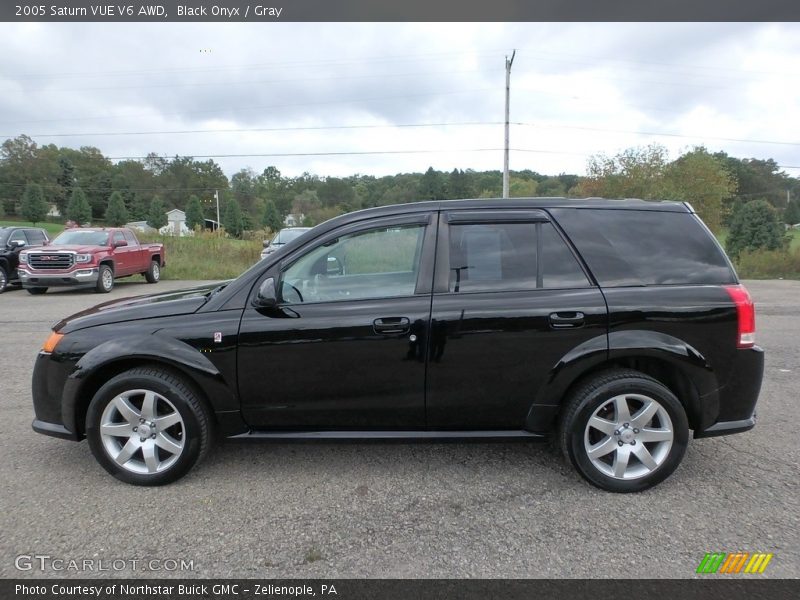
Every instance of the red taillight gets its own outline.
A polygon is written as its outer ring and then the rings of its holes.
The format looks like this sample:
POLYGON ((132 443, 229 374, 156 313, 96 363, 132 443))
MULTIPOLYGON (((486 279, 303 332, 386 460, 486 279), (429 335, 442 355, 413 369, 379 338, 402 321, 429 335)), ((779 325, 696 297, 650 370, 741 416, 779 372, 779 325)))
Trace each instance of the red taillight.
POLYGON ((746 288, 742 285, 737 285, 733 286, 726 286, 726 290, 737 309, 738 324, 737 345, 738 348, 749 348, 754 346, 755 338, 755 310, 753 302, 746 288))

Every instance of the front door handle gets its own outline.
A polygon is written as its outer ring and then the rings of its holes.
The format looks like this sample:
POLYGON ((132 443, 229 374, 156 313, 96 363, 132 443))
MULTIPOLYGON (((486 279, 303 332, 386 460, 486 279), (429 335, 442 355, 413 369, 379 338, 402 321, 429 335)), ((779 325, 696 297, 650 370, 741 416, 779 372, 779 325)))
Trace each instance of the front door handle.
POLYGON ((585 323, 585 314, 576 310, 571 312, 561 312, 551 313, 549 316, 550 325, 555 329, 577 328, 582 327, 585 323))
POLYGON ((376 333, 383 334, 400 334, 407 333, 410 329, 410 319, 403 317, 385 317, 383 318, 375 319, 373 322, 373 328, 376 333))

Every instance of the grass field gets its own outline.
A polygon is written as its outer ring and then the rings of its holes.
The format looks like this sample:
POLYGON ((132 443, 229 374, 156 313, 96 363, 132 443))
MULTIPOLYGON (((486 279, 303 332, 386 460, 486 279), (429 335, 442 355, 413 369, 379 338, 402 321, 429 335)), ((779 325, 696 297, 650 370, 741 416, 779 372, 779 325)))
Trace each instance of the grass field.
POLYGON ((60 233, 64 230, 64 225, 55 223, 41 222, 34 225, 33 223, 27 221, 11 220, 4 220, 0 219, 0 226, 11 226, 34 227, 40 228, 45 230, 51 239, 60 233))
POLYGON ((259 260, 262 244, 256 241, 237 240, 218 236, 212 233, 203 233, 190 237, 183 237, 137 234, 141 242, 158 242, 164 244, 167 264, 162 273, 162 279, 183 280, 219 280, 235 278, 259 260))

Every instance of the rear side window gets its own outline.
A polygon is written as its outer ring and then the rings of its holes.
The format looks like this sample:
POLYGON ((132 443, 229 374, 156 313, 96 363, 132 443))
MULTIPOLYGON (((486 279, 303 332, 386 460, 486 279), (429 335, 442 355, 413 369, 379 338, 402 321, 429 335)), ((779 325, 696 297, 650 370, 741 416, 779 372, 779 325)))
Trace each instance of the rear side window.
POLYGON ((552 213, 575 245, 602 287, 616 287, 632 285, 685 284, 723 284, 736 283, 735 275, 726 258, 712 236, 694 214, 678 212, 588 209, 551 209, 552 213))
POLYGON ((524 222, 520 223, 500 223, 450 224, 449 269, 449 292, 506 291, 552 288, 585 287, 589 285, 589 281, 572 253, 550 222, 524 222))
POLYGON ((126 242, 127 240, 128 245, 137 245, 137 241, 134 235, 131 231, 127 230, 124 230, 123 232, 126 242))

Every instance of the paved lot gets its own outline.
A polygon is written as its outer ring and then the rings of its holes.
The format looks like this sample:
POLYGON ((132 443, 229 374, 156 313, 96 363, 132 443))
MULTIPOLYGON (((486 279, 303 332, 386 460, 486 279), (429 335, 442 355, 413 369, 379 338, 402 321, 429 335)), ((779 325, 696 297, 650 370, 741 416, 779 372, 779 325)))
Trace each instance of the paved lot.
MULTIPOLYGON (((733 437, 693 441, 679 471, 655 489, 639 495, 611 495, 588 487, 554 452, 542 445, 514 443, 342 444, 226 444, 216 448, 204 464, 179 483, 159 489, 135 488, 115 481, 95 463, 87 446, 40 436, 31 431, 30 375, 34 357, 51 324, 61 317, 106 299, 190 286, 167 280, 153 287, 139 282, 121 283, 111 296, 61 291, 36 298, 16 289, 0 296, 0 441, 0 577, 42 574, 16 572, 13 561, 18 554, 37 554, 68 559, 122 559, 145 558, 194 560, 194 577, 688 577, 707 551, 762 551, 776 553, 765 575, 792 578, 800 574, 800 393, 800 282, 748 282, 758 306, 758 340, 767 350, 766 376, 759 408, 759 424, 753 432, 733 437)), ((83 573, 50 571, 48 575, 77 576, 83 573)), ((149 576, 153 573, 124 571, 126 575, 149 576)))

